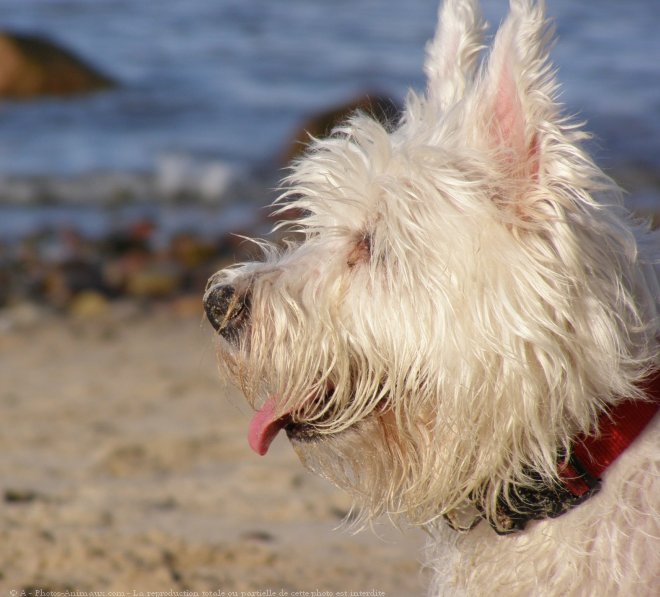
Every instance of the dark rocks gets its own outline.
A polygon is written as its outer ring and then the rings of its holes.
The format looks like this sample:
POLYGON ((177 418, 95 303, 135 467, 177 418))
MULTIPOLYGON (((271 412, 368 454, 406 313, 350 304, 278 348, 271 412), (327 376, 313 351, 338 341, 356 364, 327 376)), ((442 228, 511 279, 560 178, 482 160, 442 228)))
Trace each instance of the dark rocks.
POLYGON ((177 302, 177 309, 187 312, 195 311, 201 314, 202 306, 201 298, 207 280, 229 257, 227 250, 232 247, 224 236, 217 238, 208 238, 189 232, 175 234, 164 243, 160 236, 157 242, 153 236, 160 232, 149 221, 139 221, 124 230, 117 230, 101 238, 87 238, 79 231, 71 228, 43 232, 23 239, 15 246, 5 248, 4 254, 0 254, 0 276, 3 292, 0 296, 0 308, 15 310, 18 306, 27 304, 49 308, 53 313, 65 313, 79 319, 93 319, 107 312, 110 302, 120 299, 135 299, 142 303, 157 301, 177 302), (190 303, 182 299, 189 296, 195 298, 190 303))
POLYGON ((0 32, 0 97, 15 99, 27 99, 50 95, 55 96, 67 96, 107 89, 117 85, 109 76, 102 73, 72 52, 45 38, 35 35, 11 32, 0 32))
POLYGON ((30 503, 36 500, 38 496, 37 492, 27 489, 17 489, 7 488, 4 493, 4 502, 11 504, 21 504, 30 503))
POLYGON ((309 144, 310 137, 321 138, 329 136, 333 128, 339 125, 356 112, 360 111, 370 115, 386 126, 391 126, 399 117, 401 108, 395 101, 388 97, 380 94, 363 94, 345 103, 319 112, 301 125, 285 148, 280 159, 281 163, 285 165, 301 155, 309 144))

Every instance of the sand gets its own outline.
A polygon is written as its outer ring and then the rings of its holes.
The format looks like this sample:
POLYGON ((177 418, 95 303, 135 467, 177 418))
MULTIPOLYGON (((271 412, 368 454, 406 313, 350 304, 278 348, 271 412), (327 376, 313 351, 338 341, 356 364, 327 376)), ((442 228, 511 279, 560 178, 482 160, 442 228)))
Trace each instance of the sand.
POLYGON ((83 318, 47 316, 36 310, 14 320, 0 318, 0 406, 3 426, 0 436, 0 594, 15 597, 54 597, 58 592, 105 597, 144 597, 149 592, 165 592, 169 595, 296 595, 378 595, 392 597, 422 596, 427 579, 420 571, 423 539, 419 532, 393 530, 389 524, 356 535, 336 529, 351 505, 343 493, 303 469, 284 436, 278 438, 265 458, 251 453, 246 440, 250 409, 235 391, 223 384, 216 368, 212 333, 196 308, 177 309, 171 305, 147 309, 125 304, 85 314, 83 318))

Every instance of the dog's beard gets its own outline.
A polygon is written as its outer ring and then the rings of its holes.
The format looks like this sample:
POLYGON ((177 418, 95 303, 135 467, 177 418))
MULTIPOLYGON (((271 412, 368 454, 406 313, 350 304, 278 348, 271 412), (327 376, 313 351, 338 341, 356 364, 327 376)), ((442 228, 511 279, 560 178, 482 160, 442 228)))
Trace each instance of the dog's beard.
MULTIPOLYGON (((395 503, 404 484, 398 463, 405 462, 392 423, 386 423, 388 404, 381 385, 373 385, 379 400, 372 400, 376 406, 367 414, 355 414, 350 417, 337 417, 342 409, 325 407, 332 402, 334 387, 312 382, 305 389, 274 388, 264 374, 263 362, 244 351, 227 350, 223 355, 225 371, 242 389, 257 412, 252 420, 250 434, 270 434, 269 429, 253 430, 254 422, 261 417, 269 417, 271 421, 262 421, 261 427, 272 427, 272 438, 250 439, 251 447, 260 454, 265 454, 271 441, 280 431, 284 431, 304 467, 350 494, 353 499, 350 523, 360 525, 386 512, 401 511, 401 504, 395 503), (287 400, 277 400, 274 396, 306 395, 306 399, 294 401, 290 407, 287 400), (343 421, 338 425, 335 418, 339 418, 343 421)), ((349 404, 357 399, 353 388, 345 388, 345 404, 349 404)))
POLYGON ((354 507, 352 513, 354 523, 359 524, 386 512, 393 513, 401 507, 395 503, 403 481, 401 470, 397 465, 402 459, 397 457, 398 443, 390 436, 391 430, 378 415, 371 415, 344 431, 335 434, 315 436, 311 439, 300 438, 293 434, 289 434, 289 439, 302 464, 312 472, 319 475, 350 494, 353 499, 354 507))
MULTIPOLYGON (((261 350, 262 344, 251 342, 252 351, 245 350, 247 343, 221 353, 226 372, 243 391, 256 412, 249 427, 250 446, 263 456, 276 435, 285 432, 303 465, 348 493, 353 499, 351 522, 359 526, 383 514, 415 524, 427 524, 441 517, 446 510, 465 500, 469 492, 457 484, 459 492, 452 492, 445 479, 452 479, 451 460, 443 461, 440 456, 448 456, 436 443, 436 413, 431 400, 417 401, 411 398, 428 391, 428 383, 411 384, 406 393, 397 392, 397 387, 405 387, 405 382, 394 383, 387 372, 347 366, 342 376, 335 370, 304 376, 302 366, 290 365, 291 375, 278 374, 278 343, 267 353, 261 350)), ((451 430, 457 426, 446 423, 442 438, 451 443, 451 430)), ((312 351, 299 351, 307 355, 312 351)))

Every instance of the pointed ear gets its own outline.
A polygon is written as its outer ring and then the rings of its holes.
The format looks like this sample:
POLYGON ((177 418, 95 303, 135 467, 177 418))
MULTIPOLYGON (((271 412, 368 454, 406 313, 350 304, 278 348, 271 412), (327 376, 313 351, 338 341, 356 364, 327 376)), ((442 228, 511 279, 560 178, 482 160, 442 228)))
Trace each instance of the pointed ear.
POLYGON ((512 0, 510 14, 497 33, 484 75, 474 91, 472 134, 477 136, 474 142, 483 146, 493 153, 502 173, 521 182, 521 178, 532 180, 538 176, 542 155, 544 134, 548 129, 548 123, 556 122, 558 109, 553 97, 556 87, 548 54, 548 48, 551 31, 544 17, 542 3, 529 0, 512 0))
POLYGON ((427 100, 443 111, 462 98, 467 84, 471 81, 475 73, 480 52, 483 48, 482 39, 486 26, 481 16, 477 0, 446 0, 439 10, 437 31, 434 38, 427 46, 424 70, 427 76, 427 100))

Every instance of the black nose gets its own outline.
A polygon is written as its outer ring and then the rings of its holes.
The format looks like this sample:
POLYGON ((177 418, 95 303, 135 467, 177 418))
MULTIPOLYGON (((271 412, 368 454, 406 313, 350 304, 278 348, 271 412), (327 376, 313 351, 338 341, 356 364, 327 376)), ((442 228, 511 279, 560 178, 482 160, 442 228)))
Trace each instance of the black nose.
POLYGON ((218 285, 208 290, 204 298, 204 305, 206 314, 212 326, 227 340, 231 342, 236 342, 242 329, 249 319, 250 304, 249 295, 238 293, 233 285, 218 285))

